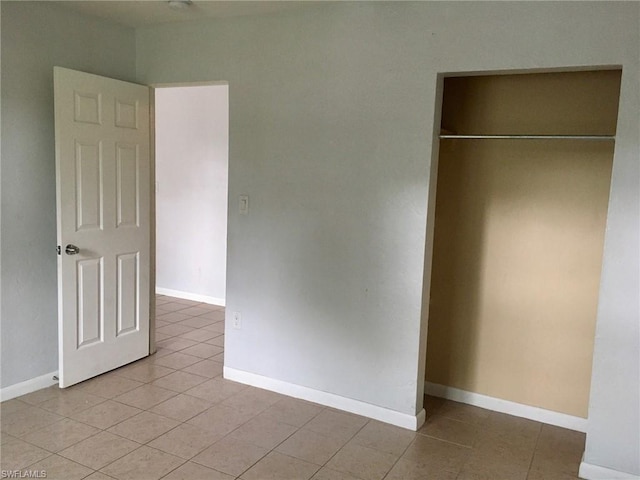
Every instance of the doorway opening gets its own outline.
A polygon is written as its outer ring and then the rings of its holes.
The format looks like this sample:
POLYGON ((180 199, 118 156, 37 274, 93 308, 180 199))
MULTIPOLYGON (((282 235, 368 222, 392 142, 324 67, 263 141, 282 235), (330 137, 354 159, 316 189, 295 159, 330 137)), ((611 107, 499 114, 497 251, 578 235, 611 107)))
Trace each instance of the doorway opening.
POLYGON ((442 115, 437 169, 432 266, 424 292, 428 317, 425 376, 426 393, 579 430, 586 430, 596 316, 621 79, 621 70, 584 71, 448 77, 443 79, 442 115))
MULTIPOLYGON (((226 282, 229 128, 228 85, 225 81, 212 83, 155 85, 153 93, 154 101, 155 135, 153 142, 155 149, 155 210, 154 214, 155 250, 155 270, 152 275, 156 294, 215 305, 224 306, 226 301, 226 282)), ((155 339, 150 342, 154 352, 155 339)))

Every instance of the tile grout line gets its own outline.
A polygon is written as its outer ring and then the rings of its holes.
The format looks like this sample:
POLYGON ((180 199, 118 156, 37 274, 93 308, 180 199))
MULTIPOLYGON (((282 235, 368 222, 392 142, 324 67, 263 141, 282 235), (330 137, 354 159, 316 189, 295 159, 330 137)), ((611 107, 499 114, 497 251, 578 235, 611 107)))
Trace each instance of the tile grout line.
MULTIPOLYGON (((327 466, 336 455, 350 442, 372 421, 365 417, 360 417, 368 420, 350 437, 348 439, 328 460, 324 463, 322 467, 331 468, 327 466)), ((361 478, 354 475, 349 472, 341 472, 344 473, 348 473, 354 477, 361 478)), ((352 415, 357 416, 356 414, 348 414, 352 415)), ((363 480, 365 479, 360 479, 363 480)))
POLYGON ((531 472, 531 468, 533 464, 540 439, 541 433, 542 435, 543 424, 540 424, 540 427, 537 435, 536 438, 535 446, 534 446, 528 468, 527 469, 527 474, 526 478, 528 478, 531 472))
MULTIPOLYGON (((460 478, 465 467, 471 460, 471 455, 469 455, 462 464, 456 476, 456 480, 460 478)), ((487 425, 484 425, 488 422, 491 414, 489 413, 486 418, 483 419, 483 421, 475 425, 478 429, 478 433, 480 433, 482 429, 487 425)), ((480 439, 478 434, 474 440, 473 445, 470 447, 473 452, 480 439)), ((443 418, 447 418, 450 420, 454 420, 458 421, 458 420, 443 416, 443 418)), ((469 424, 474 426, 474 424, 468 422, 464 422, 460 421, 460 422, 469 424)), ((448 399, 444 402, 449 401, 448 399)), ((475 408, 480 408, 479 406, 475 408)))
MULTIPOLYGON (((320 411, 301 426, 291 425, 281 421, 273 420, 277 423, 282 423, 296 428, 296 430, 289 435, 275 446, 269 450, 269 452, 262 457, 256 462, 244 471, 238 476, 235 478, 240 478, 249 470, 259 462, 271 453, 275 452, 277 453, 299 461, 303 461, 312 465, 317 466, 317 464, 285 454, 286 453, 278 452, 276 449, 290 438, 301 430, 309 423, 324 411, 326 410, 326 407, 322 407, 320 411)), ((313 475, 314 477, 317 473, 324 465, 320 465, 313 475)), ((274 405, 279 402, 277 402, 258 414, 259 415, 265 412, 274 405)), ((234 431, 241 427, 240 426, 234 430, 234 431)))
POLYGON ((402 452, 391 467, 385 474, 382 480, 386 480, 388 476, 402 458, 407 451, 411 446, 416 441, 418 433, 419 432, 415 431, 415 435, 416 435, 412 441, 404 448, 402 452))

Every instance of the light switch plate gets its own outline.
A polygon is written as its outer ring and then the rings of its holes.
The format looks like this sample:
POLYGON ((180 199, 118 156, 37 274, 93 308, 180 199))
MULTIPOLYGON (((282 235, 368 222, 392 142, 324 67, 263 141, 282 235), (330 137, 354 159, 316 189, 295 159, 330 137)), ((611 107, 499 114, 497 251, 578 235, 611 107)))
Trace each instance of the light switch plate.
POLYGON ((240 195, 239 198, 239 214, 243 215, 247 215, 249 211, 249 196, 247 195, 240 195))

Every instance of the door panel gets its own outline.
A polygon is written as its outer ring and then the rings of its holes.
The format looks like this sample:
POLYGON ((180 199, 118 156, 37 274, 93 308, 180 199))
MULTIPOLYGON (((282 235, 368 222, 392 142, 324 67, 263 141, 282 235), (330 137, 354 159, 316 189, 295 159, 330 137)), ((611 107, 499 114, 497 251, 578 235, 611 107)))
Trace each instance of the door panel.
POLYGON ((150 187, 149 128, 149 91, 147 87, 66 69, 54 67, 58 244, 62 247, 58 259, 59 291, 59 375, 61 387, 66 387, 149 355, 150 187))
POLYGON ((82 93, 84 92, 74 91, 74 121, 78 123, 102 124, 102 103, 100 94, 82 93))
POLYGON ((102 315, 103 294, 102 281, 103 273, 102 262, 102 258, 81 260, 77 262, 78 294, 78 305, 77 309, 78 321, 78 336, 77 346, 82 347, 102 341, 103 323, 104 319, 102 315))
POLYGON ((138 271, 138 265, 139 253, 126 254, 118 255, 117 262, 118 295, 117 324, 118 326, 116 334, 117 336, 136 331, 139 327, 138 304, 138 297, 137 292, 140 281, 138 271))
POLYGON ((94 144, 84 144, 76 141, 76 208, 77 230, 81 230, 102 229, 103 206, 102 171, 102 154, 101 141, 94 144))
POLYGON ((117 183, 116 187, 117 191, 117 227, 128 226, 139 226, 139 217, 138 207, 140 202, 138 181, 139 175, 139 157, 137 145, 127 145, 119 144, 117 147, 117 183))

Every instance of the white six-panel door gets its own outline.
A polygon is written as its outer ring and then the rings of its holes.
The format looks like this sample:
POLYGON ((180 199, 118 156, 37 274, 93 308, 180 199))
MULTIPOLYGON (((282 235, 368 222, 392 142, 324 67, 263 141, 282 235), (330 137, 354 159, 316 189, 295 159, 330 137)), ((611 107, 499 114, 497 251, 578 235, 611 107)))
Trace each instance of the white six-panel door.
POLYGON ((59 334, 59 387, 66 387, 149 355, 150 191, 149 126, 149 87, 62 68, 54 67, 58 246, 59 334))

